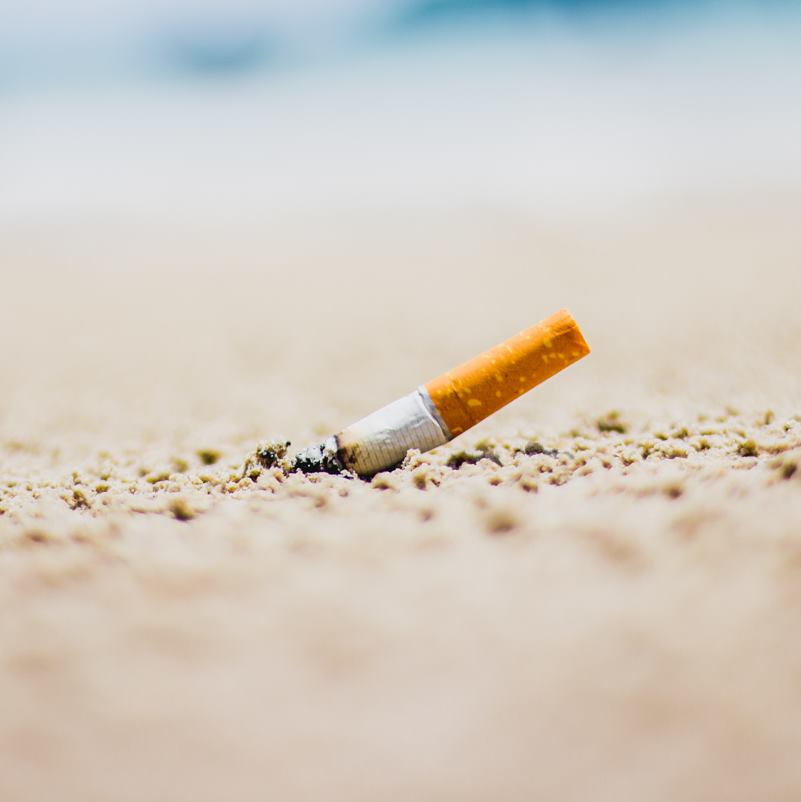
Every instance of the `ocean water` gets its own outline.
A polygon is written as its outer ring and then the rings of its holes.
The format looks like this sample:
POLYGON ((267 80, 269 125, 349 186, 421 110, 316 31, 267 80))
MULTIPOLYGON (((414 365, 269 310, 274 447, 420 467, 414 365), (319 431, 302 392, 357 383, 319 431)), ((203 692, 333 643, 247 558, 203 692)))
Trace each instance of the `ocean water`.
POLYGON ((0 36, 0 220, 71 218, 94 214, 259 219, 281 209, 472 206, 533 209, 542 215, 624 209, 645 197, 688 192, 794 187, 801 182, 801 3, 788 2, 739 3, 625 2, 466 2, 431 0, 409 3, 344 2, 312 5, 186 3, 121 5, 127 13, 105 16, 85 0, 84 15, 72 13, 70 26, 59 25, 59 15, 10 14, 0 36))

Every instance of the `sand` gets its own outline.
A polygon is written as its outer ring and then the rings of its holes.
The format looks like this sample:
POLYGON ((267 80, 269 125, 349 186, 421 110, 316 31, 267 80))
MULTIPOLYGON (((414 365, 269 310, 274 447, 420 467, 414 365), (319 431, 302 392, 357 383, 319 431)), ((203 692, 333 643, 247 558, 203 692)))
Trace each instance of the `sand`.
POLYGON ((61 799, 88 802, 263 800, 795 800, 801 793, 801 645, 801 315, 801 193, 762 191, 657 200, 603 216, 548 220, 500 209, 269 216, 261 225, 101 219, 5 226, 0 241, 5 288, 0 298, 0 643, 0 798, 7 802, 61 799), (593 348, 592 355, 450 445, 367 482, 266 470, 243 476, 243 464, 261 440, 282 439, 302 447, 563 306, 571 308, 593 348))

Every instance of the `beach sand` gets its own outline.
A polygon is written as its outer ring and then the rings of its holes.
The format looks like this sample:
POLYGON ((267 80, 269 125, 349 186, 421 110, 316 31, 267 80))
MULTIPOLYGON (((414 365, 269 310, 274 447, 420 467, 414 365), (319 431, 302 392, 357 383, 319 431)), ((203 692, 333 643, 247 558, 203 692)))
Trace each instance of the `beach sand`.
POLYGON ((344 800, 797 800, 801 791, 801 646, 797 641, 801 612, 801 193, 767 190, 655 200, 604 215, 547 220, 501 209, 269 215, 261 225, 101 219, 4 226, 0 239, 5 291, 0 296, 0 711, 0 797, 5 802, 94 801, 344 800), (572 310, 594 353, 450 445, 367 482, 338 477, 243 473, 243 463, 262 440, 285 439, 300 447, 341 427, 563 306, 572 310), (497 457, 449 468, 452 456, 481 449, 497 457))

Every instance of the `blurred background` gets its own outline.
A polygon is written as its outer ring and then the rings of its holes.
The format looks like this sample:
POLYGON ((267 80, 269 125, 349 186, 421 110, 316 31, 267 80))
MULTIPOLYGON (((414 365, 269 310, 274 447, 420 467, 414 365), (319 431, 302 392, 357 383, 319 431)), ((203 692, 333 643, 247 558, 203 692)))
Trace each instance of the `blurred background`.
POLYGON ((218 0, 4 0, 0 30, 0 220, 63 219, 94 213, 198 219, 204 216, 260 219, 275 209, 475 206, 525 209, 543 215, 619 209, 646 196, 708 189, 783 188, 801 181, 801 2, 790 0, 218 0))

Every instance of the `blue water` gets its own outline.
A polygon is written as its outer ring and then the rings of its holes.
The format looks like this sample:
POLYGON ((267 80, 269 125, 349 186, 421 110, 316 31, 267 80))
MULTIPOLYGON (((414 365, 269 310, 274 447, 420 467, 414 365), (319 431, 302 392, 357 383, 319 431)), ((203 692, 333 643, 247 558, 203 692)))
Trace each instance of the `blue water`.
POLYGON ((103 18, 101 0, 84 0, 78 7, 53 1, 52 14, 29 20, 5 16, 0 35, 0 219, 36 220, 88 214, 153 216, 160 220, 200 216, 267 219, 288 209, 467 206, 533 209, 539 214, 636 207, 642 198, 674 193, 801 185, 801 16, 798 2, 656 2, 569 0, 558 2, 424 0, 402 3, 337 0, 317 3, 318 12, 266 16, 249 0, 205 0, 189 14, 163 0, 120 2, 103 18))
POLYGON ((90 0, 79 8, 53 0, 50 14, 27 17, 24 5, 5 11, 0 34, 0 92, 22 92, 143 81, 218 80, 253 73, 277 73, 336 64, 377 50, 413 47, 421 41, 435 39, 496 37, 502 31, 529 34, 535 44, 554 25, 569 35, 590 40, 638 39, 646 44, 675 30, 699 28, 714 38, 716 26, 738 24, 745 31, 801 29, 801 0, 519 0, 419 0, 333 3, 331 12, 319 4, 307 12, 298 11, 304 4, 266 5, 209 0, 191 8, 177 2, 120 2, 112 15, 103 12, 104 4, 90 0))

